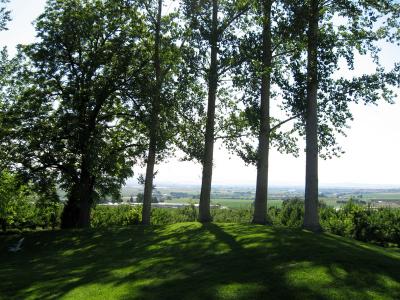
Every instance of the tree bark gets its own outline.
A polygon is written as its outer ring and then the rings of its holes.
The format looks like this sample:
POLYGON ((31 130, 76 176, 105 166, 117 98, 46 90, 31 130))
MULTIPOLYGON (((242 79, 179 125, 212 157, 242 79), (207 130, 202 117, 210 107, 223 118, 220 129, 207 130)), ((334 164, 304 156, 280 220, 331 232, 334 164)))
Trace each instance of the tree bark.
POLYGON ((309 14, 308 43, 307 87, 306 135, 306 171, 305 194, 305 211, 303 228, 316 232, 321 231, 321 227, 319 222, 318 207, 318 105, 317 101, 318 85, 318 55, 319 9, 319 0, 310 0, 309 14))
POLYGON ((90 174, 86 165, 81 171, 81 174, 79 190, 79 213, 78 228, 86 228, 90 226, 90 211, 92 203, 93 186, 92 178, 90 174))
POLYGON ((78 205, 79 201, 78 191, 79 187, 78 182, 76 182, 71 189, 68 198, 67 202, 64 207, 62 212, 61 219, 61 229, 66 229, 75 228, 78 226, 79 214, 80 214, 78 205))
POLYGON ((5 232, 7 231, 7 223, 6 219, 0 219, 1 227, 2 227, 2 231, 5 232))
POLYGON ((94 186, 94 178, 90 172, 90 160, 88 155, 84 154, 81 161, 79 179, 75 182, 70 191, 66 205, 64 207, 61 218, 61 229, 80 228, 86 228, 90 226, 90 212, 93 200, 94 186))
POLYGON ((204 154, 202 164, 203 164, 202 181, 199 206, 199 221, 204 223, 213 221, 212 220, 210 209, 210 201, 212 178, 214 141, 215 113, 216 98, 218 82, 218 17, 218 0, 212 0, 212 27, 210 39, 211 55, 210 68, 208 78, 208 100, 207 119, 205 137, 204 154))
POLYGON ((260 224, 267 224, 267 208, 268 186, 269 147, 270 141, 270 99, 271 77, 272 58, 271 19, 271 14, 272 0, 264 0, 262 5, 263 15, 263 31, 262 35, 263 43, 262 65, 263 69, 261 81, 260 117, 259 139, 258 154, 256 192, 254 206, 253 223, 260 224))
POLYGON ((160 60, 161 28, 162 0, 158 0, 158 9, 155 30, 154 66, 156 81, 156 87, 152 105, 152 112, 150 128, 150 135, 149 148, 147 160, 146 175, 145 179, 144 192, 142 214, 142 224, 146 225, 150 225, 151 205, 153 186, 154 170, 156 159, 157 145, 158 135, 160 124, 159 117, 161 96, 161 64, 160 60))

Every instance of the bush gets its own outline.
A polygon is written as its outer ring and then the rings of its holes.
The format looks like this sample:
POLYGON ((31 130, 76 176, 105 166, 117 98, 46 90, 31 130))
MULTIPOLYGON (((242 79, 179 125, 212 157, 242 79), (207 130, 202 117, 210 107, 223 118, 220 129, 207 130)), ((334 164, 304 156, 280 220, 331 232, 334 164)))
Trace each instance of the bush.
POLYGON ((227 223, 250 223, 252 219, 253 215, 253 208, 239 208, 237 209, 214 209, 211 211, 214 222, 227 223))
POLYGON ((297 198, 292 199, 283 201, 281 210, 280 211, 279 217, 276 221, 280 222, 277 224, 289 227, 301 227, 303 223, 304 209, 304 201, 301 200, 297 198))
MULTIPOLYGON (((338 235, 384 246, 396 245, 400 246, 400 209, 381 208, 376 210, 350 201, 338 210, 320 203, 320 217, 321 225, 325 231, 338 235)), ((15 194, 11 202, 3 201, 2 205, 8 204, 7 215, 2 211, 2 218, 7 217, 7 229, 19 229, 54 228, 59 226, 62 206, 59 202, 40 199, 34 201, 30 198, 20 196, 25 194, 15 194)), ((91 227, 103 227, 135 225, 141 223, 141 205, 132 206, 128 205, 111 206, 97 205, 91 211, 91 227)), ((270 224, 289 227, 301 227, 303 223, 304 207, 304 201, 297 198, 283 201, 282 207, 269 207, 267 216, 270 224)), ((151 224, 160 225, 182 222, 192 222, 198 220, 198 208, 194 204, 177 209, 161 208, 152 208, 151 224)), ((238 209, 212 209, 211 211, 214 222, 227 223, 250 223, 253 216, 253 208, 242 208, 238 209)))
POLYGON ((330 209, 326 208, 321 211, 321 223, 324 229, 328 232, 346 237, 353 238, 362 241, 377 244, 383 246, 387 246, 393 244, 400 246, 400 210, 398 209, 384 208, 374 209, 370 207, 365 207, 355 203, 353 201, 349 201, 346 205, 337 211, 331 208, 330 209))
POLYGON ((136 225, 140 223, 141 219, 141 206, 120 205, 114 206, 97 205, 92 209, 91 214, 91 226, 94 227, 124 226, 131 225, 136 225))
POLYGON ((341 236, 353 238, 355 230, 354 217, 355 215, 364 209, 360 206, 356 204, 350 201, 340 209, 336 210, 332 208, 325 208, 320 211, 321 226, 322 226, 324 230, 341 236))
POLYGON ((0 222, 2 231, 11 230, 36 229, 37 227, 44 228, 54 228, 58 226, 61 207, 55 189, 49 188, 39 193, 32 184, 23 182, 15 175, 3 170, 0 174, 0 222))

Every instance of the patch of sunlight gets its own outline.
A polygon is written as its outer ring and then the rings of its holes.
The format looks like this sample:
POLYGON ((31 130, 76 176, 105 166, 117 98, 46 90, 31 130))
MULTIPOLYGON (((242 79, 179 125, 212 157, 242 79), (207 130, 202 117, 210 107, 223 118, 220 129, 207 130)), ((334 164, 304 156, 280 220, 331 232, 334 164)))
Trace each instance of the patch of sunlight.
POLYGON ((75 252, 75 250, 69 249, 61 253, 61 256, 72 256, 75 252))
POLYGON ((111 270, 110 273, 111 277, 119 279, 125 278, 125 277, 130 275, 130 274, 134 273, 136 268, 132 266, 127 266, 127 267, 111 270))
POLYGON ((390 297, 386 297, 380 293, 376 291, 368 290, 366 291, 366 295, 368 295, 368 298, 371 299, 385 299, 390 300, 395 298, 390 297))
POLYGON ((172 257, 150 257, 152 258, 143 259, 135 264, 135 266, 138 270, 147 268, 158 264, 167 263, 172 261, 175 259, 172 257))
POLYGON ((348 272, 341 267, 340 267, 336 265, 332 265, 330 268, 330 271, 332 274, 336 279, 345 280, 348 275, 348 272))
POLYGON ((70 291, 60 299, 98 299, 102 300, 117 299, 127 299, 127 296, 131 297, 136 294, 139 294, 139 291, 144 287, 156 286, 170 280, 175 280, 184 279, 185 277, 181 275, 176 274, 170 276, 167 278, 160 278, 156 277, 141 279, 136 278, 133 280, 120 278, 116 278, 106 283, 93 283, 82 285, 70 291))
POLYGON ((332 284, 334 280, 333 276, 329 274, 328 268, 323 266, 316 266, 309 262, 299 262, 297 263, 290 263, 281 265, 279 268, 285 271, 285 275, 286 279, 291 285, 300 286, 313 286, 317 288, 319 287, 326 286, 332 284))
POLYGON ((162 234, 159 236, 167 235, 173 233, 185 232, 189 230, 197 229, 201 228, 201 224, 199 223, 192 222, 189 222, 185 223, 177 223, 171 224, 167 226, 162 228, 162 234))
POLYGON ((83 252, 90 252, 90 250, 92 250, 96 247, 93 243, 93 245, 89 245, 85 247, 83 247, 76 249, 68 249, 62 252, 61 255, 62 256, 71 256, 78 253, 83 252))
POLYGON ((74 285, 79 284, 79 281, 83 279, 80 277, 71 277, 67 278, 63 278, 62 280, 57 279, 49 280, 45 282, 40 282, 33 284, 28 288, 19 291, 23 296, 14 298, 17 299, 24 299, 29 300, 40 299, 44 298, 44 293, 48 293, 51 295, 53 292, 58 293, 59 291, 58 287, 66 285, 74 285))
POLYGON ((257 283, 227 283, 229 284, 217 285, 215 288, 217 296, 216 298, 221 299, 251 299, 257 294, 266 289, 264 285, 257 283))
POLYGON ((282 268, 286 270, 285 277, 288 284, 293 287, 306 290, 314 295, 320 295, 321 298, 332 299, 385 299, 382 295, 370 289, 363 289, 362 287, 354 288, 354 280, 348 285, 349 275, 342 267, 334 265, 329 267, 313 265, 311 262, 302 262, 300 263, 289 264, 282 268))
POLYGON ((246 242, 248 240, 261 240, 263 241, 271 238, 265 233, 257 233, 252 234, 248 234, 243 236, 238 237, 237 240, 242 242, 246 242))
MULTIPOLYGON (((116 285, 114 283, 100 284, 96 283, 83 285, 71 290, 60 299, 97 299, 101 300, 112 299, 122 299, 126 296, 128 291, 130 292, 134 291, 136 287, 138 282, 135 282, 135 286, 127 282, 116 285)), ((150 282, 146 283, 150 285, 150 282)))
POLYGON ((238 241, 240 241, 243 248, 248 249, 260 248, 261 247, 265 249, 271 248, 275 245, 271 242, 267 242, 264 240, 258 240, 256 239, 253 238, 249 239, 242 239, 238 241))
MULTIPOLYGON (((376 274, 376 278, 377 283, 385 288, 390 289, 392 289, 400 291, 400 283, 392 278, 386 275, 380 274, 376 274)), ((399 271, 400 273, 400 270, 399 271)))

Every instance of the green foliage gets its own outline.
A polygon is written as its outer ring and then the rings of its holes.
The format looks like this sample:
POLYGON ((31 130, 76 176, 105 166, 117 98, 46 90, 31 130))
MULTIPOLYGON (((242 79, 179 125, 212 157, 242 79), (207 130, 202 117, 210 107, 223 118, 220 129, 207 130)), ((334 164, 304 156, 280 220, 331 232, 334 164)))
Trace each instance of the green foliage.
POLYGON ((301 227, 303 223, 304 209, 304 201, 303 201, 299 199, 294 199, 290 200, 285 200, 282 204, 282 206, 280 214, 280 224, 285 226, 292 227, 301 227))
POLYGON ((341 209, 337 211, 333 210, 321 215, 322 225, 327 231, 343 236, 354 238, 362 241, 375 243, 384 246, 392 244, 396 244, 400 247, 400 228, 399 224, 400 218, 400 210, 396 209, 384 208, 374 209, 370 207, 365 208, 350 201, 350 202, 341 209))
POLYGON ((34 229, 38 227, 43 228, 54 228, 58 226, 60 221, 60 215, 62 207, 58 201, 58 197, 55 196, 51 197, 46 193, 43 194, 36 192, 33 185, 23 183, 17 176, 3 170, 0 175, 0 225, 3 231, 10 229, 34 229))
POLYGON ((352 237, 353 233, 355 229, 354 222, 354 215, 364 209, 362 207, 355 204, 351 201, 350 201, 339 210, 336 211, 335 209, 331 208, 326 209, 320 212, 321 226, 326 230, 335 234, 348 237, 352 237))
POLYGON ((35 220, 36 226, 43 228, 50 228, 54 229, 59 227, 61 220, 60 218, 63 207, 63 205, 59 202, 58 198, 52 198, 47 195, 43 195, 35 202, 35 216, 33 219, 35 220))
POLYGON ((146 142, 141 140, 142 130, 140 116, 132 112, 131 91, 138 87, 139 75, 149 60, 149 54, 144 44, 148 33, 141 14, 131 1, 119 0, 96 1, 76 0, 61 1, 49 0, 43 13, 36 21, 37 42, 20 48, 20 69, 14 75, 18 80, 18 91, 4 117, 2 124, 8 133, 0 136, 2 149, 7 155, 7 159, 12 167, 36 182, 55 182, 67 192, 70 205, 65 219, 72 219, 67 223, 71 227, 78 225, 77 218, 81 217, 80 223, 84 224, 88 217, 87 207, 103 196, 110 196, 117 198, 124 180, 133 174, 132 167, 144 149, 146 142))
POLYGON ((211 211, 213 218, 214 222, 223 223, 250 223, 252 219, 253 213, 253 208, 249 207, 245 208, 233 209, 214 209, 211 211))
POLYGON ((26 223, 24 222, 32 216, 32 206, 29 201, 29 191, 27 186, 22 184, 17 178, 17 177, 8 172, 4 171, 0 173, 0 220, 2 227, 3 232, 10 226, 14 227, 26 223))
MULTIPOLYGON (((346 205, 339 209, 335 209, 320 203, 320 209, 319 209, 321 225, 325 231, 338 235, 376 244, 383 246, 396 245, 400 246, 400 209, 383 208, 375 209, 358 204, 351 200, 346 205)), ((301 227, 303 223, 304 209, 304 201, 297 199, 293 199, 284 201, 281 208, 270 207, 268 211, 270 219, 274 225, 289 227, 301 227)))
POLYGON ((193 204, 182 208, 175 209, 157 208, 153 208, 151 217, 152 219, 152 224, 159 225, 170 224, 182 222, 193 222, 197 220, 198 216, 198 211, 193 204))
MULTIPOLYGON (((335 209, 320 203, 320 222, 325 231, 338 235, 384 246, 396 245, 400 246, 400 209, 381 208, 375 209, 359 205, 351 201, 340 209, 335 209)), ((55 201, 45 201, 43 197, 33 196, 33 192, 28 190, 26 186, 13 185, 10 177, 4 175, 0 185, 1 192, 0 197, 1 201, 0 220, 6 219, 8 228, 13 229, 58 228, 60 224, 60 216, 62 209, 62 205, 55 201), (4 195, 9 195, 7 199, 4 195)), ((134 225, 141 224, 142 205, 96 205, 92 211, 91 216, 91 227, 112 227, 134 225)), ((269 223, 275 226, 297 228, 302 227, 304 212, 304 201, 296 198, 283 201, 282 207, 269 207, 267 219, 269 223)), ((176 209, 166 208, 153 208, 151 214, 151 222, 155 225, 162 225, 186 222, 195 222, 198 218, 198 208, 194 204, 176 209)), ((253 215, 253 208, 223 209, 211 209, 212 219, 217 223, 238 223, 247 224, 251 222, 253 215)))
POLYGON ((141 206, 120 205, 114 206, 97 205, 96 207, 92 209, 91 216, 91 227, 102 227, 119 226, 136 225, 140 223, 141 215, 141 206))

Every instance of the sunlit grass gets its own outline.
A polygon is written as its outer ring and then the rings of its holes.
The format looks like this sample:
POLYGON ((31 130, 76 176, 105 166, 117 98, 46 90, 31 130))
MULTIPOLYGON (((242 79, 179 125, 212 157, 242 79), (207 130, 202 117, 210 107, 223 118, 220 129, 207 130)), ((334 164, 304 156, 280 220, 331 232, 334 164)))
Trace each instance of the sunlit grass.
POLYGON ((389 250, 326 234, 316 235, 306 231, 238 224, 216 224, 182 223, 165 226, 137 226, 121 229, 73 231, 37 232, 25 234, 25 244, 23 250, 17 253, 6 252, 8 246, 19 237, 13 236, 0 236, 0 299, 400 299, 400 252, 395 249, 389 250))

